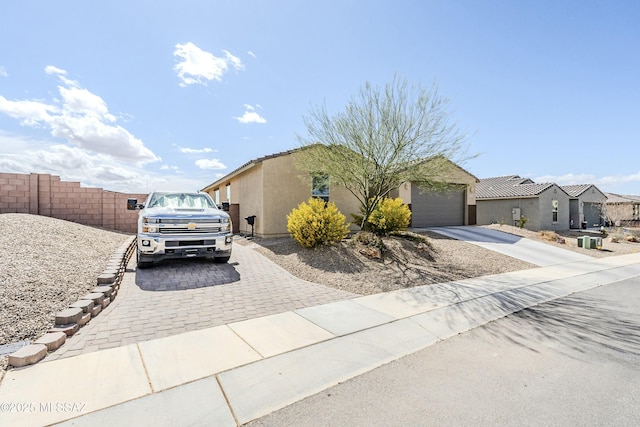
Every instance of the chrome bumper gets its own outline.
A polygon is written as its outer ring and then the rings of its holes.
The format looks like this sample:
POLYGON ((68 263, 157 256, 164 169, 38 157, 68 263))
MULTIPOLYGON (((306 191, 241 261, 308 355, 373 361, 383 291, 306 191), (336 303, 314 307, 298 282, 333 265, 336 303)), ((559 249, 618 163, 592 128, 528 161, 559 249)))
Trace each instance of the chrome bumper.
POLYGON ((137 234, 137 245, 140 255, 157 260, 169 258, 198 257, 216 257, 230 255, 232 247, 232 243, 233 237, 231 233, 225 234, 200 234, 196 235, 190 234, 177 234, 165 235, 142 233, 137 234))

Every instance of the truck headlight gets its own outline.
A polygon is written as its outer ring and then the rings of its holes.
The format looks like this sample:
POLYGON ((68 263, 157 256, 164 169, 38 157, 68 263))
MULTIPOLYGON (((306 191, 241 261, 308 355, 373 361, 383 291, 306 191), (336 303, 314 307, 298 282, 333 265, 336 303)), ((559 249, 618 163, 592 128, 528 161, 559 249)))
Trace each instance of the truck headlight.
POLYGON ((143 217, 143 223, 148 223, 155 224, 160 222, 161 221, 157 218, 151 217, 143 217))

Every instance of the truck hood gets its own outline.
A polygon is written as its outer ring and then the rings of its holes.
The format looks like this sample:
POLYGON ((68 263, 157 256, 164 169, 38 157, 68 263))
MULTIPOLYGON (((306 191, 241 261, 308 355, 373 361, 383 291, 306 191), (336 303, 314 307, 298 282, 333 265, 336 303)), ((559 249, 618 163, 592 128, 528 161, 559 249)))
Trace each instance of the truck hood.
POLYGON ((210 218, 208 219, 217 218, 229 218, 229 216, 226 212, 213 208, 184 208, 162 207, 157 207, 155 208, 147 208, 140 211, 140 215, 144 216, 164 218, 210 218))

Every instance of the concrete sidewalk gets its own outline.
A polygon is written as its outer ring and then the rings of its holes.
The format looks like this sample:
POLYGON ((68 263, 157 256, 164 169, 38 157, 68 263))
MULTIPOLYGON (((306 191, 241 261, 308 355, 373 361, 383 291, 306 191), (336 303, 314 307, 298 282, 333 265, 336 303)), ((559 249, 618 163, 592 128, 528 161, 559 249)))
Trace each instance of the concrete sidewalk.
POLYGON ((599 286, 640 276, 640 253, 622 256, 596 259, 408 289, 325 304, 114 348, 9 371, 0 385, 0 425, 27 426, 56 424, 106 426, 122 420, 131 425, 201 425, 236 426, 260 417, 327 388, 442 340, 533 305, 599 286))

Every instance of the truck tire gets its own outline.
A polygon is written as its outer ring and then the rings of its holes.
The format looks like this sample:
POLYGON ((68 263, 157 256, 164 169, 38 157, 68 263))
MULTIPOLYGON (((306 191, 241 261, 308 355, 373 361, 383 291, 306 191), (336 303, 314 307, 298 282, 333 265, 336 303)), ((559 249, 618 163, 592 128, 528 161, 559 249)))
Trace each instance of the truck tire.
POLYGON ((228 256, 224 257, 218 257, 214 258, 215 263, 227 263, 229 261, 230 257, 231 256, 228 256))
POLYGON ((152 263, 152 262, 145 261, 141 261, 140 251, 138 250, 136 250, 136 264, 138 269, 143 269, 151 267, 152 263))

